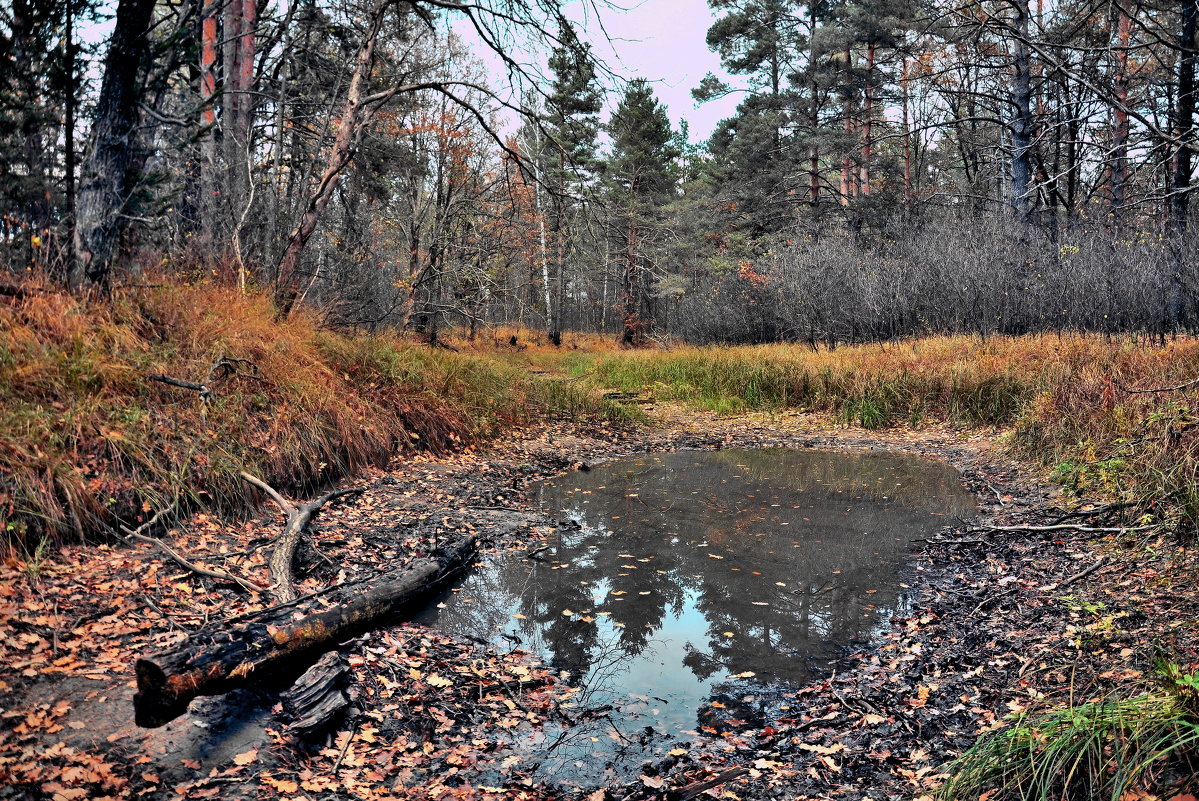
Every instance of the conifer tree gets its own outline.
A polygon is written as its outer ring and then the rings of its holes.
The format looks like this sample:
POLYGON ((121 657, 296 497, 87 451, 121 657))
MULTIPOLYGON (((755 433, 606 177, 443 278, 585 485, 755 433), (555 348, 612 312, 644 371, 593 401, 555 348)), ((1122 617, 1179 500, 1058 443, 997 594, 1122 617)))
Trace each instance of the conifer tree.
POLYGON ((665 204, 673 197, 676 177, 677 142, 665 110, 644 79, 632 81, 607 127, 612 140, 612 154, 606 166, 612 200, 618 210, 615 219, 619 227, 614 233, 621 239, 623 265, 621 286, 622 346, 638 346, 644 342, 649 320, 648 307, 651 258, 645 246, 665 204))
POLYGON ((554 78, 546 104, 549 145, 545 153, 545 175, 553 189, 549 219, 551 249, 555 287, 547 314, 547 335, 554 345, 561 345, 566 286, 566 262, 577 240, 569 234, 567 222, 581 210, 581 196, 595 167, 596 138, 599 126, 598 114, 602 106, 602 94, 597 84, 594 62, 589 45, 580 42, 569 24, 559 24, 559 43, 548 63, 554 78))

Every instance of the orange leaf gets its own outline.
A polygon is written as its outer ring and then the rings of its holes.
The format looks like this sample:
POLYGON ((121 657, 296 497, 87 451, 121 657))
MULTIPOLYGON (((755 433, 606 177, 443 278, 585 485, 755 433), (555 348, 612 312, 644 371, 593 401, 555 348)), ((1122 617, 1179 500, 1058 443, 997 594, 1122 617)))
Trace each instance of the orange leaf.
POLYGON ((258 756, 258 750, 256 748, 236 755, 233 759, 234 764, 239 765, 247 765, 257 760, 258 756))

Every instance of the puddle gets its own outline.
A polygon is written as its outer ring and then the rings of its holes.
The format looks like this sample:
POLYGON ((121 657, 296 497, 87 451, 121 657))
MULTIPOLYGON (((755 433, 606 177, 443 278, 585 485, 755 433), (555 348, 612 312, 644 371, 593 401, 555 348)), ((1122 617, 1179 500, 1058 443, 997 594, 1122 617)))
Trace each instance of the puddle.
POLYGON ((550 481, 539 489, 543 509, 561 520, 574 520, 580 529, 564 532, 533 560, 514 556, 475 571, 417 620, 452 634, 484 640, 499 650, 525 649, 559 671, 576 690, 573 709, 591 725, 538 734, 540 741, 527 744, 553 779, 592 786, 614 776, 627 776, 643 762, 696 735, 755 725, 770 715, 786 716, 788 691, 828 672, 833 661, 853 644, 864 642, 906 603, 898 574, 915 538, 926 537, 939 526, 975 515, 975 502, 948 465, 906 455, 769 449, 670 453, 615 461, 550 481))

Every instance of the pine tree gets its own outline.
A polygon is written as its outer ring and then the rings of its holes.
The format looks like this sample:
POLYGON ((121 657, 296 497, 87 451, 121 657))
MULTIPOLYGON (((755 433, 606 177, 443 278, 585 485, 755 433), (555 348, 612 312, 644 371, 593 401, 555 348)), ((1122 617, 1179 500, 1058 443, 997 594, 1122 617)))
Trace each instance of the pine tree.
POLYGON ((554 345, 561 345, 566 285, 566 263, 574 241, 568 234, 568 220, 581 209, 580 198, 595 166, 596 138, 599 129, 598 114, 602 106, 602 95, 598 86, 590 46, 579 41, 569 25, 559 24, 559 44, 548 62, 554 78, 547 101, 547 119, 548 147, 543 154, 545 161, 544 174, 553 190, 549 208, 550 237, 555 287, 551 308, 547 308, 547 335, 554 345))
POLYGON ((676 179, 677 141, 664 107, 659 103, 645 79, 632 81, 607 127, 612 140, 612 153, 606 167, 612 199, 619 211, 616 216, 624 253, 622 277, 621 310, 623 319, 621 341, 625 347, 643 344, 648 324, 649 276, 650 256, 646 251, 647 235, 660 217, 664 205, 673 198, 676 179))

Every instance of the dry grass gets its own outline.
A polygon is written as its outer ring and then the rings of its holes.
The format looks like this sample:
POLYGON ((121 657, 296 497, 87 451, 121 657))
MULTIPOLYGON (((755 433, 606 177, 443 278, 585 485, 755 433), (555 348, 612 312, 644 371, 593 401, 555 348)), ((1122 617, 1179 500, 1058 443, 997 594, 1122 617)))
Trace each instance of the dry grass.
POLYGON ((622 415, 572 386, 538 380, 519 368, 479 356, 428 349, 394 337, 367 338, 326 331, 302 316, 279 324, 267 297, 212 285, 166 284, 159 288, 119 293, 111 300, 84 299, 56 292, 40 292, 23 299, 1 299, 0 328, 0 530, 8 547, 32 551, 44 537, 56 541, 89 537, 120 520, 133 523, 177 496, 188 505, 243 512, 254 501, 236 474, 247 469, 288 491, 303 492, 368 465, 385 463, 394 453, 414 450, 447 451, 528 421, 555 414, 622 415), (194 382, 207 382, 211 365, 223 355, 249 361, 261 376, 234 375, 216 384, 211 402, 202 405, 197 394, 147 380, 155 372, 194 382))
POLYGON ((895 343, 815 350, 795 345, 660 350, 538 353, 521 357, 549 369, 586 377, 603 387, 645 393, 724 414, 754 409, 804 408, 834 413, 848 423, 874 428, 936 420, 972 426, 1011 427, 1010 448, 1051 468, 1060 480, 1087 493, 1132 502, 1139 511, 1194 527, 1199 523, 1199 418, 1195 416, 1199 389, 1141 395, 1125 390, 1176 386, 1199 376, 1199 341, 1183 337, 1160 347, 1131 338, 1111 340, 1098 336, 1039 335, 1013 338, 937 337, 895 343))

